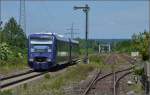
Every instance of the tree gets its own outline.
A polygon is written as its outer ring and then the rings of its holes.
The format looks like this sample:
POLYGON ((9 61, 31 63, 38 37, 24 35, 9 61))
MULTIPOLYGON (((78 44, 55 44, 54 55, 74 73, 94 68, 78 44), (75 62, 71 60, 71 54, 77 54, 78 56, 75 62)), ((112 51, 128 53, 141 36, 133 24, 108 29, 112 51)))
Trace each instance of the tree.
POLYGON ((149 59, 148 48, 149 46, 149 42, 148 42, 150 35, 149 37, 150 33, 146 31, 142 32, 144 33, 140 32, 139 34, 135 34, 132 36, 132 40, 133 48, 140 52, 143 58, 143 60, 148 60, 149 59))
POLYGON ((121 53, 125 52, 129 53, 134 50, 132 50, 132 45, 131 40, 122 40, 124 41, 114 42, 112 43, 113 51, 121 52, 121 53))
POLYGON ((4 42, 8 43, 9 45, 17 47, 24 48, 26 47, 26 42, 27 38, 25 34, 21 28, 20 25, 18 25, 16 21, 12 16, 9 21, 6 23, 2 32, 3 38, 2 38, 4 42))

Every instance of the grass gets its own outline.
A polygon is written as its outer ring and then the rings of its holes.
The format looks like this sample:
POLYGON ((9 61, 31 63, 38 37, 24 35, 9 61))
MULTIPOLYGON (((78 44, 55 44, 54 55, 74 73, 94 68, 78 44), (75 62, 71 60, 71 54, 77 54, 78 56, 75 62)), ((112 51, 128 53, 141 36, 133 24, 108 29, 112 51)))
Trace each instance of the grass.
POLYGON ((104 63, 104 60, 106 56, 97 54, 95 55, 93 55, 89 56, 89 59, 90 63, 95 64, 93 65, 104 70, 107 70, 112 68, 112 66, 110 64, 104 63))
POLYGON ((1 92, 0 90, 0 95, 12 95, 12 94, 11 90, 8 90, 6 91, 1 92))
POLYGON ((8 74, 19 70, 25 69, 23 68, 27 67, 27 61, 26 60, 28 59, 24 58, 20 59, 22 58, 18 59, 20 58, 13 58, 15 59, 10 59, 7 61, 0 61, 0 73, 6 75, 4 74, 8 74))
POLYGON ((38 80, 31 83, 28 83, 20 86, 16 88, 11 91, 12 95, 43 95, 64 95, 63 90, 64 92, 63 87, 65 87, 69 86, 73 83, 80 82, 81 80, 85 80, 89 74, 91 72, 96 69, 104 68, 106 69, 110 67, 109 65, 103 63, 100 56, 91 56, 90 59, 90 64, 79 64, 72 66, 68 68, 66 68, 67 70, 62 72, 59 74, 52 75, 46 74, 42 80, 38 80))
POLYGON ((131 86, 131 90, 132 88, 134 92, 139 94, 144 92, 144 91, 141 84, 135 84, 131 86))
POLYGON ((102 56, 97 54, 98 55, 93 55, 89 56, 90 63, 91 62, 94 63, 92 62, 99 64, 103 63, 102 62, 102 56))
POLYGON ((66 69, 68 70, 63 72, 63 73, 56 75, 52 76, 48 75, 45 75, 43 79, 39 81, 38 81, 34 84, 35 83, 31 84, 27 84, 20 86, 17 88, 16 88, 12 91, 10 92, 14 95, 43 95, 51 95, 50 93, 52 93, 52 95, 65 95, 63 93, 63 88, 64 86, 68 86, 75 82, 80 82, 82 80, 86 79, 87 75, 88 77, 89 72, 93 71, 94 69, 99 68, 96 64, 78 64, 75 66, 73 66, 66 69))

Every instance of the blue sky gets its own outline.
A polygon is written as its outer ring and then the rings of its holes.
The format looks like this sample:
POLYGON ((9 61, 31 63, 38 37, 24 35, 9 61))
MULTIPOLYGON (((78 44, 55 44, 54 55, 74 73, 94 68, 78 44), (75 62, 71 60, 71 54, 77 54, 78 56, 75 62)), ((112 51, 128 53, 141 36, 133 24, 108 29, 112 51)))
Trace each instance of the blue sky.
MULTIPOLYGON (((79 30, 75 30, 76 33, 80 33, 77 35, 74 36, 84 38, 85 36, 85 14, 81 11, 83 10, 73 10, 73 6, 83 6, 87 3, 90 7, 89 18, 89 38, 107 39, 120 38, 130 38, 134 32, 135 33, 136 33, 144 31, 144 29, 148 29, 149 24, 148 21, 149 20, 148 15, 148 5, 148 1, 44 1, 40 0, 42 1, 27 1, 26 4, 26 26, 27 24, 26 31, 27 34, 42 32, 53 32, 65 35, 68 37, 70 36, 64 33, 69 32, 67 29, 70 28, 72 23, 74 23, 74 28, 79 30)), ((6 22, 10 17, 14 16, 18 22, 19 20, 19 1, 2 1, 2 18, 3 22, 6 22)))

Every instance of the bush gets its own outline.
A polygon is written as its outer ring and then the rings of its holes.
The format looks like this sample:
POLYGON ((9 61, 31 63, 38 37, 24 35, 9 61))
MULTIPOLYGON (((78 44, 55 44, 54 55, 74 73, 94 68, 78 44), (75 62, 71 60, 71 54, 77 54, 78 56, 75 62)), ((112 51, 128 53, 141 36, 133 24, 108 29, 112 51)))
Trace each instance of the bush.
POLYGON ((149 55, 148 52, 143 52, 142 55, 142 60, 145 61, 149 59, 149 55))
POLYGON ((50 79, 50 77, 51 77, 49 73, 45 75, 44 78, 46 79, 50 79))
POLYGON ((8 60, 9 56, 10 58, 12 54, 12 52, 9 47, 8 44, 4 43, 3 43, 1 44, 0 45, 0 60, 8 60))
POLYGON ((144 69, 143 68, 139 68, 134 70, 135 75, 139 75, 140 76, 144 75, 144 69))

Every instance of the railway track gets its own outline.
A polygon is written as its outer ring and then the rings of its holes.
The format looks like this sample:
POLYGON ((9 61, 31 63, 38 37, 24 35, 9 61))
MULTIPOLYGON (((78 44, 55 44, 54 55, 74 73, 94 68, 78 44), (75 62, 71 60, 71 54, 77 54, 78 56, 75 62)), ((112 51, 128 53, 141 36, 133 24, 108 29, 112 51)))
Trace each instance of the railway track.
POLYGON ((30 81, 35 78, 39 77, 47 73, 48 72, 40 72, 28 71, 28 72, 16 75, 3 78, 1 80, 0 86, 1 90, 4 90, 9 89, 18 85, 29 82, 30 81))
POLYGON ((9 79, 23 75, 28 74, 33 72, 33 70, 29 70, 27 71, 22 73, 11 75, 0 78, 1 81, 9 79))
MULTIPOLYGON (((3 90, 10 89, 16 86, 26 83, 38 78, 39 77, 41 77, 49 72, 50 71, 40 72, 35 72, 34 70, 31 70, 21 73, 13 75, 0 78, 0 90, 2 91, 3 90)), ((82 60, 83 59, 79 59, 75 61, 78 63, 82 61, 82 60)), ((67 64, 66 65, 67 67, 67 64)))
MULTIPOLYGON (((89 85, 85 90, 82 95, 88 95, 89 92, 98 81, 102 81, 101 80, 106 78, 110 76, 113 76, 114 72, 113 74, 113 72, 106 74, 105 74, 101 76, 100 75, 102 74, 101 71, 95 76, 97 77, 93 78, 89 85)), ((115 72, 115 74, 118 74, 123 72, 132 70, 132 67, 122 70, 119 70, 115 72)), ((120 78, 119 79, 119 80, 115 81, 115 82, 117 88, 117 83, 118 83, 121 78, 123 78, 126 74, 125 72, 125 75, 120 78)), ((128 71, 128 73, 129 73, 129 72, 128 71)))
POLYGON ((137 61, 130 56, 125 54, 124 54, 119 55, 126 60, 131 64, 133 64, 137 61))
POLYGON ((115 85, 114 83, 115 91, 114 95, 119 95, 118 92, 119 94, 119 89, 118 91, 120 80, 121 80, 128 75, 133 73, 133 71, 130 71, 126 72, 118 78, 115 80, 114 81, 115 85))
MULTIPOLYGON (((90 91, 94 89, 92 88, 95 88, 96 84, 101 81, 109 77, 113 77, 112 84, 112 89, 113 87, 112 94, 110 95, 114 94, 112 95, 117 95, 118 89, 117 90, 119 82, 119 81, 125 77, 126 76, 132 73, 134 71, 132 71, 134 67, 133 65, 132 67, 128 67, 128 68, 122 70, 118 70, 110 72, 111 73, 103 74, 100 70, 99 72, 96 76, 96 77, 93 78, 90 82, 87 88, 83 91, 82 95, 94 95, 96 94, 91 94, 90 91)), ((118 56, 115 54, 111 55, 110 55, 105 62, 107 62, 109 64, 113 64, 117 63, 118 56)), ((130 58, 129 60, 128 57, 129 56, 122 56, 125 57, 127 61, 131 64, 133 64, 133 60, 135 59, 130 58)))

